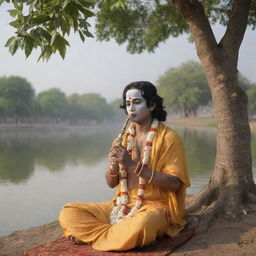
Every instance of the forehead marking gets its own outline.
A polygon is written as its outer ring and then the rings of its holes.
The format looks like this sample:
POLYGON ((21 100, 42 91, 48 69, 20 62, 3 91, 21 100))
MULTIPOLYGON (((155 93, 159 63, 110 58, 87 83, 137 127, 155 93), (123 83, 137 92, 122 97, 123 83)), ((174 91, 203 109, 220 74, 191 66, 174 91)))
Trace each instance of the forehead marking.
POLYGON ((136 98, 140 98, 140 99, 142 98, 141 91, 137 89, 129 89, 126 93, 126 97, 130 99, 136 98))

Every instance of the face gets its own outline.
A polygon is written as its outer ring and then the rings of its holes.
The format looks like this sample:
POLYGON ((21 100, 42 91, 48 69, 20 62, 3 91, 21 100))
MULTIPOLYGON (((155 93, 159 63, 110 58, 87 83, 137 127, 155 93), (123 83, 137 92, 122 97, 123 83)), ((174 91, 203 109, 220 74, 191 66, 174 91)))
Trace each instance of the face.
POLYGON ((136 89, 131 89, 126 92, 126 109, 131 121, 139 123, 147 120, 147 119, 151 118, 151 112, 153 109, 149 107, 147 107, 146 100, 142 97, 141 92, 140 90, 136 89))

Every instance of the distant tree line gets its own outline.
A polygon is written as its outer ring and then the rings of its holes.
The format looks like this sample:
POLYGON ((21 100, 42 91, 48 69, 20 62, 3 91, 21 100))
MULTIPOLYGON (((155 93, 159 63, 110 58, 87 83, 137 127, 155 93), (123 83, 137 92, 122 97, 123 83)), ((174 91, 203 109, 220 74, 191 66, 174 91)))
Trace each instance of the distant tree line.
POLYGON ((97 93, 74 94, 67 96, 60 89, 54 88, 40 92, 36 95, 32 85, 24 78, 17 76, 12 76, 8 77, 0 77, 0 117, 2 122, 60 122, 67 121, 72 124, 80 122, 95 122, 99 123, 108 120, 112 121, 122 118, 122 110, 118 109, 122 99, 118 99, 110 103, 107 103, 106 99, 97 93))
MULTIPOLYGON (((178 112, 182 113, 186 117, 196 115, 199 107, 204 107, 211 104, 211 95, 207 81, 201 66, 198 62, 192 61, 188 61, 175 68, 171 68, 160 77, 157 83, 158 90, 160 95, 164 98, 165 105, 169 110, 178 112)), ((249 110, 249 115, 254 116, 256 113, 256 84, 251 83, 249 80, 240 74, 239 75, 239 82, 241 87, 247 92, 249 100, 248 108, 249 110)))
MULTIPOLYGON (((84 122, 94 122, 99 123, 107 120, 111 121, 123 119, 125 114, 119 108, 122 99, 117 99, 109 103, 98 93, 73 94, 68 96, 58 88, 52 88, 41 92, 36 95, 32 85, 24 78, 17 76, 12 76, 8 77, 0 77, 0 122, 67 122, 74 124, 84 122)), ((211 96, 205 75, 199 63, 192 61, 188 61, 175 68, 171 68, 160 77, 157 84, 159 94, 164 98, 165 104, 168 110, 182 113, 186 117, 196 115, 199 108, 211 105, 211 96)), ((239 74, 239 82, 241 87, 247 92, 249 102, 248 106, 249 114, 251 117, 256 115, 256 84, 251 83, 247 78, 239 74)))

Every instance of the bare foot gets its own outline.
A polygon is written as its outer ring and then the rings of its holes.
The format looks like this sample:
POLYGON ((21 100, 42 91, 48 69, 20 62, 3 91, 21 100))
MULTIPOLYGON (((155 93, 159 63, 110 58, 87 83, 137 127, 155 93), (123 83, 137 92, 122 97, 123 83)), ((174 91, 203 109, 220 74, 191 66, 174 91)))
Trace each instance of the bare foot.
POLYGON ((78 245, 82 245, 86 244, 86 243, 82 241, 71 235, 71 236, 68 237, 68 239, 72 241, 74 244, 78 245))

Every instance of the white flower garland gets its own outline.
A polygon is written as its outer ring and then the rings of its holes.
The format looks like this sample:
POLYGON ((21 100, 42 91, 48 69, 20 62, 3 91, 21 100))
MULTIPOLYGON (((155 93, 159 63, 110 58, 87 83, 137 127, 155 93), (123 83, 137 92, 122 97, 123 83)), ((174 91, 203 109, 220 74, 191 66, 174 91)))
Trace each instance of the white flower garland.
MULTIPOLYGON (((128 199, 127 176, 127 171, 123 165, 119 164, 120 194, 116 199, 116 205, 113 209, 110 215, 110 223, 113 224, 117 223, 121 221, 125 218, 133 216, 136 212, 142 205, 142 202, 145 188, 146 180, 141 177, 139 179, 139 183, 137 197, 135 204, 132 208, 128 214, 127 209, 128 199)), ((154 119, 146 139, 146 143, 143 152, 142 164, 147 165, 149 161, 150 155, 152 148, 152 143, 159 123, 157 119, 154 119)), ((135 125, 136 124, 132 123, 128 131, 127 150, 130 156, 134 145, 135 133, 136 133, 135 129, 135 125)))

